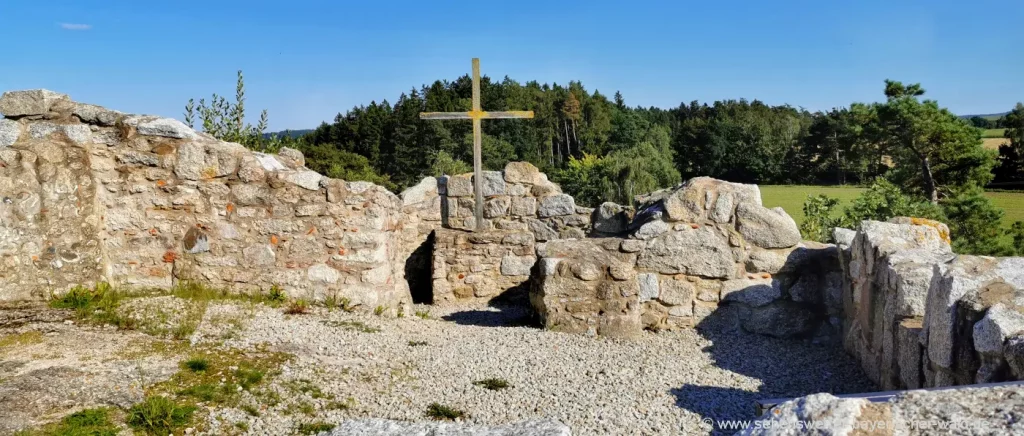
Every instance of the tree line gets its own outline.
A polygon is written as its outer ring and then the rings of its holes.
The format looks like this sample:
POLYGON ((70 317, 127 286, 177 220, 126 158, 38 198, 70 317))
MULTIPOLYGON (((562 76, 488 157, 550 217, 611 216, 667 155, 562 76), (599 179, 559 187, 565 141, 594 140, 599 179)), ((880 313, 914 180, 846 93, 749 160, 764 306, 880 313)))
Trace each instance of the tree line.
MULTIPOLYGON (((768 184, 852 184, 868 186, 886 182, 914 203, 926 203, 938 211, 954 199, 987 202, 979 192, 991 182, 1024 181, 1024 105, 1019 104, 999 121, 1011 143, 997 151, 983 149, 977 119, 962 119, 926 97, 921 85, 886 80, 883 90, 884 102, 856 103, 826 111, 813 112, 787 105, 772 106, 757 100, 723 100, 708 104, 694 101, 669 109, 629 106, 619 91, 610 99, 597 90, 588 91, 580 81, 563 84, 521 83, 506 77, 499 82, 485 76, 481 83, 481 106, 486 110, 533 110, 534 120, 487 120, 483 122, 482 158, 485 169, 501 169, 507 161, 530 161, 558 183, 581 204, 595 206, 607 200, 629 205, 635 195, 670 186, 693 176, 708 176, 736 182, 768 184)), ((303 150, 309 167, 334 178, 372 181, 397 191, 418 182, 422 177, 469 172, 472 159, 472 124, 466 121, 419 120, 419 113, 468 111, 471 106, 471 79, 467 74, 453 81, 438 81, 404 92, 393 102, 385 100, 355 107, 303 135, 264 136, 265 116, 258 127, 242 126, 244 91, 241 72, 234 106, 215 95, 210 105, 201 100, 199 114, 205 130, 222 132, 228 138, 263 151, 286 145, 303 150)), ((966 222, 979 217, 977 213, 968 218, 949 213, 941 217, 966 222)), ((954 225, 954 235, 965 234, 967 227, 984 225, 954 225)), ((997 233, 1001 228, 988 217, 984 220, 997 233)), ((194 118, 191 100, 185 118, 194 118)), ((884 185, 870 193, 889 192, 884 185)))

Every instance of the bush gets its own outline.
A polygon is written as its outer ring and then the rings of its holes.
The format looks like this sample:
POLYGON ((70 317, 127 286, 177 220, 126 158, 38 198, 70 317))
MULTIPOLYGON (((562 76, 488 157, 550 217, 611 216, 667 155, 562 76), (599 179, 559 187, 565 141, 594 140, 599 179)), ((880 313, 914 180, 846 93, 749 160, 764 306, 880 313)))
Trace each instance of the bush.
POLYGON ((917 200, 906 194, 897 186, 886 180, 879 178, 845 210, 843 225, 851 227, 864 220, 886 221, 894 217, 905 216, 933 219, 941 221, 945 218, 941 210, 936 206, 926 201, 917 200))
POLYGON ((941 202, 950 230, 954 251, 958 253, 967 254, 999 256, 1014 255, 1015 249, 1006 241, 1001 239, 1002 234, 1001 221, 1004 215, 1002 210, 994 206, 979 187, 969 187, 958 192, 941 202))
POLYGON ((805 217, 804 221, 800 225, 800 232, 805 239, 821 242, 832 242, 832 237, 833 229, 842 225, 842 217, 835 217, 835 211, 839 204, 839 200, 822 194, 817 196, 808 195, 803 205, 803 210, 805 217))

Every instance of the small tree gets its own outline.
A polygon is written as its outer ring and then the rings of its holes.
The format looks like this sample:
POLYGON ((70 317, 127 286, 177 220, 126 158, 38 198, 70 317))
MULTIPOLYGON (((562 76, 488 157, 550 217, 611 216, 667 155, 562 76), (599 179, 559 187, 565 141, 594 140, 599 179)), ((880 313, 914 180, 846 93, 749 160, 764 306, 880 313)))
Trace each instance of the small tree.
POLYGON ((194 99, 190 99, 186 105, 184 115, 185 123, 193 128, 197 114, 202 125, 202 130, 220 140, 239 143, 251 149, 263 151, 272 151, 280 147, 282 142, 277 138, 265 138, 264 133, 267 127, 268 119, 267 109, 262 110, 258 124, 254 126, 245 122, 245 93, 243 73, 239 69, 237 76, 235 102, 231 103, 224 97, 214 93, 209 103, 204 99, 200 99, 197 108, 194 99))
POLYGON ((825 195, 821 194, 816 196, 808 195, 803 205, 803 210, 805 218, 800 227, 800 231, 804 238, 820 242, 832 242, 833 236, 833 229, 842 225, 842 218, 834 216, 839 203, 838 199, 829 197, 825 195))

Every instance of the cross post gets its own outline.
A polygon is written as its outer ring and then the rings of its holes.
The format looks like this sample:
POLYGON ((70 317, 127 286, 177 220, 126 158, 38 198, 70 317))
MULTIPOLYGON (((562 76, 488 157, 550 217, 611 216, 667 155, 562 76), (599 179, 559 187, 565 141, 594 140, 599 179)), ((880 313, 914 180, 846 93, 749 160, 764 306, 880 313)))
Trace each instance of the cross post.
POLYGON ((527 119, 535 117, 533 111, 505 111, 487 112, 482 110, 480 96, 480 77, 479 58, 472 58, 472 109, 468 112, 424 112, 419 115, 421 119, 436 120, 454 120, 471 119, 473 124, 473 154, 474 176, 474 203, 475 226, 476 231, 485 231, 483 217, 482 172, 482 140, 481 119, 527 119))

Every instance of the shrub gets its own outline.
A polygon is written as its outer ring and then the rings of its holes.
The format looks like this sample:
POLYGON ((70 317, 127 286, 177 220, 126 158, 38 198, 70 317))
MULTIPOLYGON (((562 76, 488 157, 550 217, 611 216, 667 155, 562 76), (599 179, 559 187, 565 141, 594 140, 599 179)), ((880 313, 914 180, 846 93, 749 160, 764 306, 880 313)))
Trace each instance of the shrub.
POLYGON ((800 225, 800 232, 805 239, 821 242, 832 242, 832 234, 834 228, 841 226, 842 222, 842 218, 834 216, 839 203, 838 199, 829 197, 825 195, 820 195, 814 196, 808 195, 803 205, 803 210, 805 217, 804 221, 800 225))

